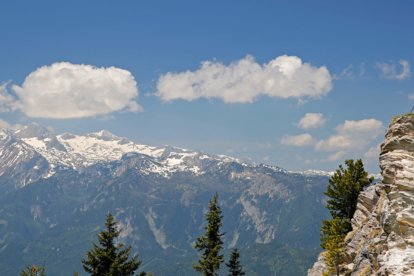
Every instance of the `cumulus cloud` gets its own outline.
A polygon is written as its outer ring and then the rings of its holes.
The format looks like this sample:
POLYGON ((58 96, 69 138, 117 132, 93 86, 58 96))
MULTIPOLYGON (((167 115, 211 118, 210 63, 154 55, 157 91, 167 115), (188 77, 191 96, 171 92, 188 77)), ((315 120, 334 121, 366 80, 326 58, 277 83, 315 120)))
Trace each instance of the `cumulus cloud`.
POLYGON ((362 119, 364 120, 355 121, 351 120, 347 120, 342 124, 338 126, 337 126, 336 130, 339 134, 350 135, 348 134, 357 135, 364 135, 362 136, 371 135, 376 137, 381 133, 382 133, 383 128, 383 124, 382 122, 375 119, 362 119))
POLYGON ((383 132, 383 123, 375 119, 365 119, 357 121, 347 120, 342 124, 336 127, 336 133, 327 138, 328 139, 318 141, 315 146, 315 150, 330 151, 334 151, 354 149, 361 149, 374 140, 383 132))
POLYGON ((322 140, 318 141, 315 148, 318 150, 331 151, 335 151, 339 149, 347 149, 351 148, 353 144, 352 137, 351 137, 344 135, 331 135, 330 137, 324 140, 322 140))
POLYGON ((133 76, 129 71, 114 67, 100 68, 89 65, 83 65, 73 64, 66 62, 59 62, 48 66, 44 66, 37 69, 28 75, 21 86, 15 85, 12 87, 18 97, 18 106, 20 110, 30 117, 35 117, 63 119, 89 117, 99 115, 105 115, 116 111, 125 110, 137 112, 140 108, 136 101, 138 94, 137 84, 133 76))
POLYGON ((398 66, 394 63, 377 63, 376 68, 380 70, 383 77, 388 79, 403 80, 409 78, 411 75, 409 62, 406 60, 401 60, 400 59, 399 64, 401 67, 401 69, 397 68, 398 66))
POLYGON ((157 83, 157 91, 156 95, 164 101, 170 101, 180 99, 189 101, 201 98, 217 98, 222 100, 227 103, 249 103, 254 101, 258 97, 263 95, 271 97, 286 98, 318 98, 324 96, 331 90, 332 84, 332 79, 328 70, 325 66, 317 67, 313 66, 308 63, 303 63, 299 57, 283 55, 278 57, 263 65, 257 63, 252 56, 247 56, 242 59, 227 65, 217 62, 212 62, 208 61, 204 62, 198 70, 175 73, 168 73, 160 77, 157 83))
POLYGON ((367 152, 364 155, 364 159, 368 159, 366 160, 373 159, 378 160, 380 152, 380 145, 382 144, 378 144, 374 146, 369 148, 367 152))
POLYGON ((307 133, 303 133, 305 134, 295 135, 286 135, 280 140, 281 144, 295 146, 307 146, 315 143, 315 139, 309 134, 307 133))
POLYGON ((336 161, 343 158, 345 156, 346 152, 344 151, 339 151, 333 154, 329 155, 328 160, 331 161, 336 161))
POLYGON ((8 90, 8 82, 0 84, 0 113, 5 112, 13 111, 13 110, 17 109, 16 98, 10 94, 10 93, 8 90))
POLYGON ((306 113, 300 120, 298 124, 299 127, 303 129, 307 129, 316 128, 322 127, 326 121, 322 113, 306 113))

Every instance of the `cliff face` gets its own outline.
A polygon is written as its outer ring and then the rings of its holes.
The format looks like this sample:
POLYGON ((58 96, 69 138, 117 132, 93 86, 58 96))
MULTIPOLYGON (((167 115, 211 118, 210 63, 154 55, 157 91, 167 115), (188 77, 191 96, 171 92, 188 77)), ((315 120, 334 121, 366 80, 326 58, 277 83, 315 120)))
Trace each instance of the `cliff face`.
MULTIPOLYGON (((368 188, 360 194, 356 211, 352 221, 353 230, 345 237, 346 251, 349 257, 342 271, 342 275, 414 275, 414 116, 407 115, 395 118, 391 123, 381 146, 380 161, 381 173, 383 178, 382 182, 368 188)), ((325 268, 323 252, 312 269, 308 270, 308 275, 314 276, 321 275, 325 268)))

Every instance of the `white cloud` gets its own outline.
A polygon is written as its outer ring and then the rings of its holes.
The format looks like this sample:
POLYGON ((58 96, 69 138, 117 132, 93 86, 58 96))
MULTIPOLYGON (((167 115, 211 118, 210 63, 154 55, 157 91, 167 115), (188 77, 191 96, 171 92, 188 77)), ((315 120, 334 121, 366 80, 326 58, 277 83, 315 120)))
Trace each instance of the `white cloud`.
POLYGON ((365 119, 357 121, 346 120, 343 124, 336 126, 336 134, 332 135, 326 139, 318 141, 315 146, 315 150, 330 151, 336 151, 354 149, 361 149, 376 139, 383 131, 384 126, 382 122, 375 119, 365 119))
POLYGON ((331 155, 329 155, 328 160, 331 161, 336 161, 343 158, 345 156, 346 152, 344 151, 339 151, 331 155))
POLYGON ((298 124, 299 127, 303 129, 318 128, 323 126, 326 121, 322 113, 306 113, 300 120, 298 124))
POLYGON ((409 62, 406 60, 400 60, 398 65, 401 65, 401 69, 399 71, 395 63, 380 63, 375 66, 380 70, 383 77, 389 79, 401 80, 409 78, 411 75, 409 62))
POLYGON ((303 133, 305 134, 295 135, 287 135, 282 138, 280 142, 285 145, 300 146, 307 146, 315 143, 315 139, 309 134, 307 133, 303 133))
POLYGON ((414 100, 414 92, 413 94, 409 94, 408 97, 409 100, 414 100))
POLYGON ((331 83, 332 79, 328 70, 325 66, 315 67, 307 63, 303 63, 299 57, 282 55, 263 65, 257 63, 253 57, 249 56, 227 65, 217 62, 213 62, 207 61, 202 63, 201 68, 194 71, 188 71, 177 73, 168 73, 160 77, 157 83, 157 91, 156 95, 164 101, 170 101, 180 99, 191 101, 200 98, 218 98, 228 103, 248 103, 252 102, 261 95, 265 95, 270 97, 287 98, 318 98, 327 94, 331 89, 332 85, 331 83))
POLYGON ((354 136, 357 135, 371 135, 377 137, 383 130, 383 124, 382 122, 375 119, 364 119, 357 121, 347 120, 342 124, 338 126, 337 125, 336 131, 340 134, 348 135, 350 134, 354 136))
POLYGON ((380 145, 382 144, 378 144, 374 146, 369 148, 367 152, 364 155, 364 159, 373 159, 378 160, 380 152, 380 145))
POLYGON ((8 88, 8 82, 0 84, 0 113, 5 112, 13 111, 13 110, 17 109, 16 103, 16 99, 11 95, 7 88, 8 88))
POLYGON ((331 151, 335 151, 339 149, 348 149, 352 147, 353 143, 352 138, 345 135, 332 135, 327 139, 318 141, 316 144, 315 148, 318 150, 331 151))
POLYGON ((333 77, 335 79, 353 79, 355 78, 354 71, 354 66, 351 64, 349 65, 341 71, 342 72, 338 75, 335 74, 333 77))
MULTIPOLYGON (((335 74, 333 75, 333 79, 338 80, 354 80, 364 78, 366 73, 366 66, 364 62, 361 63, 356 65, 351 64, 344 68, 339 74, 335 74)), ((376 66, 378 67, 378 63, 376 66)))
POLYGON ((78 118, 109 114, 109 113, 122 110, 127 110, 135 112, 141 109, 135 100, 138 95, 138 91, 137 84, 133 76, 129 71, 114 67, 100 68, 89 65, 79 65, 66 62, 61 62, 46 66, 41 67, 28 75, 21 86, 13 85, 13 89, 16 93, 18 97, 18 105, 22 112, 31 117, 53 118, 58 119, 78 118))

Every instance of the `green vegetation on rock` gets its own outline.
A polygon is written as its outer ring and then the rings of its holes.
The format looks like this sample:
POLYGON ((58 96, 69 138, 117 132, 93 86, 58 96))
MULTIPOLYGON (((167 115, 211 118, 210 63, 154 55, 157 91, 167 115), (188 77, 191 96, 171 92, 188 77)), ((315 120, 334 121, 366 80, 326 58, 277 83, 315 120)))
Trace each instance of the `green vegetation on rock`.
POLYGON ((334 174, 329 180, 327 190, 324 194, 329 198, 326 206, 332 216, 332 220, 324 220, 321 229, 321 247, 326 250, 326 263, 328 268, 327 275, 334 273, 339 276, 340 266, 346 256, 344 248, 344 239, 347 233, 352 229, 351 220, 356 210, 357 202, 359 194, 364 188, 372 184, 374 177, 368 177, 368 174, 365 170, 361 159, 357 160, 345 160, 346 169, 341 164, 334 174))

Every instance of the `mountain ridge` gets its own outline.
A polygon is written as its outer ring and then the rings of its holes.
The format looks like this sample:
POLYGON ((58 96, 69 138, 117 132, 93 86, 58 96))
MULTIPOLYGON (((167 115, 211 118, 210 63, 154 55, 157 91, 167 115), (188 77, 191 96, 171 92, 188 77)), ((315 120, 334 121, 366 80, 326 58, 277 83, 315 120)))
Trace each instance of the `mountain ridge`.
MULTIPOLYGON (((36 124, 32 124, 15 130, 3 130, 0 138, 0 142, 10 136, 24 143, 28 146, 27 150, 32 150, 39 154, 50 163, 51 168, 45 174, 46 178, 54 174, 54 168, 57 166, 70 167, 76 170, 84 168, 102 162, 102 163, 120 160, 123 155, 133 153, 146 155, 151 158, 156 162, 163 165, 164 168, 154 168, 154 172, 158 172, 168 177, 169 172, 176 170, 189 170, 195 173, 199 172, 200 168, 194 164, 191 168, 189 162, 184 161, 197 158, 201 161, 204 159, 211 159, 222 162, 235 162, 246 165, 255 166, 265 166, 273 170, 277 171, 310 175, 331 176, 333 172, 317 170, 295 171, 289 171, 273 165, 249 163, 242 162, 236 158, 224 155, 214 155, 192 150, 170 146, 152 146, 140 144, 132 141, 127 138, 118 136, 106 130, 102 130, 81 135, 66 133, 55 135, 52 130, 36 124)), ((4 151, 0 148, 0 153, 4 151)))
POLYGON ((157 147, 135 144, 127 139, 114 136, 104 131, 88 135, 50 134, 48 129, 37 130, 33 128, 16 134, 12 131, 5 131, 0 136, 0 215, 0 271, 14 276, 26 265, 32 263, 38 264, 44 262, 51 274, 59 274, 60 268, 81 270, 80 259, 95 239, 107 212, 112 212, 122 231, 121 241, 132 246, 141 255, 145 269, 160 275, 176 275, 174 270, 169 269, 178 263, 187 265, 179 265, 181 275, 192 275, 191 263, 197 256, 191 244, 203 232, 204 222, 203 214, 211 196, 218 191, 224 216, 225 248, 238 247, 252 266, 245 265, 249 275, 292 275, 303 274, 319 252, 319 233, 320 221, 328 215, 324 205, 327 176, 314 174, 291 172, 278 167, 264 164, 249 164, 227 156, 219 156, 173 147, 157 147), (115 146, 120 150, 110 152, 115 146), (296 256, 296 261, 287 257, 296 256))

